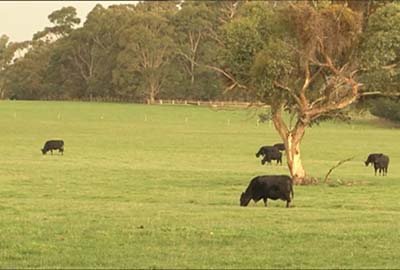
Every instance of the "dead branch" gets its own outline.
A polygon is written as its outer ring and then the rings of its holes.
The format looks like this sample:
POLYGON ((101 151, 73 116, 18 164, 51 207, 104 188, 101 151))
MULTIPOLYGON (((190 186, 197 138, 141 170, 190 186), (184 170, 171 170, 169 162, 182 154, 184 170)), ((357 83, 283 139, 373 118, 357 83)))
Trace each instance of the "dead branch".
POLYGON ((348 158, 340 161, 335 165, 332 167, 330 169, 326 175, 324 179, 324 183, 326 183, 328 179, 328 178, 332 171, 338 167, 346 162, 351 160, 354 159, 354 155, 353 157, 348 158))

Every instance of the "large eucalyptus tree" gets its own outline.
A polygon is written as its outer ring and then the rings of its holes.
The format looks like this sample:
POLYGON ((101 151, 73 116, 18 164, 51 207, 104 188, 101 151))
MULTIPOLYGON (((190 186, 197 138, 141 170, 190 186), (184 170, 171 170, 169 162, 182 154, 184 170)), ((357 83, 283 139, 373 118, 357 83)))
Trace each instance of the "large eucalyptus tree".
POLYGON ((301 159, 300 145, 306 130, 312 123, 333 115, 343 113, 344 109, 355 103, 363 96, 382 94, 399 94, 399 81, 392 81, 396 87, 375 89, 371 84, 365 85, 361 83, 363 73, 367 71, 365 67, 369 67, 368 71, 397 68, 400 54, 398 50, 398 32, 400 28, 398 4, 393 4, 376 13, 377 19, 370 18, 370 25, 363 38, 362 27, 363 22, 361 14, 343 5, 333 5, 315 6, 302 2, 296 2, 273 10, 264 3, 247 3, 243 9, 243 14, 226 26, 224 42, 226 46, 224 71, 232 75, 232 85, 243 89, 252 93, 255 100, 270 105, 272 122, 287 149, 286 154, 289 170, 295 182, 299 184, 308 182, 308 178, 301 159), (373 27, 374 23, 383 26, 379 20, 390 16, 391 27, 373 27), (284 110, 292 115, 293 123, 284 119, 284 110), (379 43, 378 51, 364 49, 379 43), (391 50, 384 51, 388 46, 391 50))

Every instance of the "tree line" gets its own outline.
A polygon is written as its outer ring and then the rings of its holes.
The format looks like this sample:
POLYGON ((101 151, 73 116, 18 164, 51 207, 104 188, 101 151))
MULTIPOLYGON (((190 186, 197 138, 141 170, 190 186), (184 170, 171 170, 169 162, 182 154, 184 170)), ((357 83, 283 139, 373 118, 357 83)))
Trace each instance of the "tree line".
POLYGON ((11 43, 4 34, 0 40, 1 69, 0 74, 0 98, 37 99, 80 99, 113 98, 132 101, 163 99, 187 99, 212 100, 217 99, 242 100, 246 98, 239 92, 225 93, 224 79, 213 67, 218 67, 223 60, 221 58, 224 27, 233 19, 242 3, 230 2, 192 2, 169 1, 165 2, 142 2, 135 5, 131 4, 112 5, 106 9, 98 3, 88 15, 82 27, 78 27, 80 21, 74 7, 65 7, 50 14, 48 18, 52 26, 37 32, 30 41, 11 43), (13 59, 14 53, 23 48, 30 48, 23 58, 13 59))
MULTIPOLYGON (((31 40, 23 42, 10 42, 4 34, 0 39, 0 98, 39 99, 76 99, 115 98, 123 100, 138 101, 159 99, 190 99, 209 100, 218 99, 251 101, 255 94, 243 90, 243 84, 238 83, 251 72, 263 72, 255 70, 257 65, 263 65, 261 58, 268 58, 267 53, 254 59, 258 51, 268 49, 270 54, 280 53, 281 61, 287 61, 295 51, 292 47, 283 52, 280 42, 284 42, 292 36, 290 26, 284 19, 293 14, 290 1, 269 1, 260 3, 249 1, 183 1, 150 2, 116 5, 105 8, 97 4, 88 15, 83 26, 79 27, 80 21, 74 7, 65 7, 51 13, 48 17, 51 26, 37 32, 31 40), (30 48, 23 58, 13 59, 15 52, 23 48, 30 48)), ((318 10, 331 9, 338 4, 340 10, 349 2, 350 8, 363 16, 362 22, 366 28, 369 16, 391 1, 305 1, 306 5, 318 10)), ((270 61, 268 68, 270 73, 279 72, 270 61)), ((328 40, 332 48, 336 46, 334 38, 328 40)), ((302 15, 307 15, 304 9, 302 15)), ((355 40, 350 37, 349 42, 355 40)), ((381 79, 380 74, 375 77, 381 79)))

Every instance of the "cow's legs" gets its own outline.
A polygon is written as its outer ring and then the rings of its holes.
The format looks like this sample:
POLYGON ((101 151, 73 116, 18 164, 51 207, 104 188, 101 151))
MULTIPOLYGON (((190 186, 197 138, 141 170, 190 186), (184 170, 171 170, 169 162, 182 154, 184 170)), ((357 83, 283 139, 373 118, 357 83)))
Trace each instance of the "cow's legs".
POLYGON ((53 150, 51 148, 50 152, 51 150, 51 155, 53 155, 53 150))
POLYGON ((290 206, 291 199, 290 201, 290 199, 286 201, 287 203, 286 204, 286 208, 289 208, 290 206))
POLYGON ((267 206, 267 197, 263 198, 264 204, 266 208, 267 206))

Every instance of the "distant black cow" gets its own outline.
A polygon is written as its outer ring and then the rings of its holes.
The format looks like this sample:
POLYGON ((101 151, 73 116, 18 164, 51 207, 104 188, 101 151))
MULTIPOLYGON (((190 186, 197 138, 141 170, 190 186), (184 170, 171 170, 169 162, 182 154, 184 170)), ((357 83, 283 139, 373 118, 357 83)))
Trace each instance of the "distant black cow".
POLYGON ((367 160, 366 159, 365 164, 367 167, 370 163, 374 163, 377 158, 383 155, 382 153, 371 153, 373 154, 369 154, 367 160))
POLYGON ((264 156, 268 153, 274 151, 272 152, 284 151, 285 149, 285 145, 282 143, 278 143, 272 146, 264 146, 260 147, 259 151, 256 154, 257 159, 260 156, 264 156))
POLYGON ((245 192, 242 192, 240 199, 240 206, 247 206, 252 199, 256 204, 262 198, 266 207, 267 205, 267 199, 275 200, 280 199, 286 201, 286 207, 289 207, 291 200, 294 196, 293 188, 292 184, 292 180, 289 176, 285 175, 265 175, 261 176, 257 176, 251 180, 245 192))
POLYGON ((269 164, 270 164, 272 160, 276 160, 277 162, 276 161, 277 166, 278 164, 282 165, 282 153, 278 151, 270 151, 269 153, 268 151, 262 160, 261 163, 263 165, 267 162, 269 164))
POLYGON ((268 152, 274 151, 274 152, 278 150, 272 146, 262 146, 256 154, 256 156, 257 158, 261 156, 265 156, 268 152))
POLYGON ((280 151, 285 151, 285 149, 286 149, 284 144, 282 143, 278 143, 272 146, 276 148, 280 151))
POLYGON ((41 149, 43 155, 47 153, 49 151, 51 151, 51 154, 53 154, 53 150, 59 150, 59 154, 60 152, 63 156, 64 148, 64 141, 62 140, 50 140, 45 142, 43 149, 41 149))
POLYGON ((389 163, 389 157, 381 153, 372 153, 374 154, 370 154, 365 162, 366 167, 367 166, 371 163, 372 163, 374 164, 375 176, 378 170, 379 170, 379 175, 387 175, 387 171, 389 163))
POLYGON ((372 153, 374 154, 369 154, 369 155, 366 161, 365 160, 365 165, 367 166, 371 163, 373 163, 375 172, 375 176, 378 170, 379 170, 379 174, 385 176, 383 175, 387 175, 387 171, 389 163, 389 157, 381 153, 372 153))

